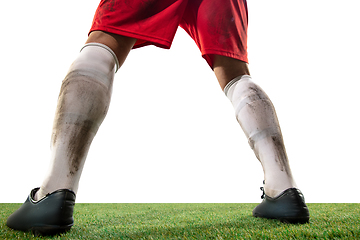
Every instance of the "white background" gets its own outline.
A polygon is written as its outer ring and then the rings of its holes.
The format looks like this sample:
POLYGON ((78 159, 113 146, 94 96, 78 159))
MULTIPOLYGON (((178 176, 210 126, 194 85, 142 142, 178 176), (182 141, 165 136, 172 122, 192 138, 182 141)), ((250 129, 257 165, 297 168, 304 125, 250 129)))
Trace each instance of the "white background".
MULTIPOLYGON (((260 202, 263 175, 261 166, 248 145, 244 134, 236 121, 231 104, 221 90, 213 73, 202 58, 196 46, 180 27, 170 50, 148 47, 131 51, 127 60, 116 76, 112 102, 109 113, 92 145, 83 173, 76 202, 260 202)), ((281 125, 291 166, 298 185, 303 192, 307 202, 359 202, 360 194, 358 190, 359 153, 359 64, 360 44, 358 7, 353 0, 334 1, 316 0, 291 1, 285 0, 249 0, 249 32, 248 45, 250 68, 253 79, 268 93, 276 108, 281 125)), ((0 202, 23 202, 31 189, 40 185, 48 167, 51 130, 58 95, 62 80, 86 39, 98 0, 26 1, 2 1, 0 19, 1 24, 0 47, 1 84, 0 105, 1 112, 0 157, 0 202)))

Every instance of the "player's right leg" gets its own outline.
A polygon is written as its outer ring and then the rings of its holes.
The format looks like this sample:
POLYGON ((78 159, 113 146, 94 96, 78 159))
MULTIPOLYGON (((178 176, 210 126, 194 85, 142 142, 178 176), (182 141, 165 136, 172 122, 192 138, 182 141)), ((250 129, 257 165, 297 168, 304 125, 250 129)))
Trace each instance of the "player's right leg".
POLYGON ((234 59, 222 56, 214 56, 214 72, 219 82, 222 89, 234 106, 236 117, 244 132, 249 141, 249 143, 263 167, 264 172, 265 184, 264 188, 267 195, 271 197, 276 197, 288 188, 296 187, 289 164, 278 120, 275 109, 270 99, 264 91, 255 83, 251 79, 247 65, 247 63, 234 59))
POLYGON ((86 44, 71 66, 63 82, 60 93, 53 128, 51 145, 52 153, 50 161, 50 167, 40 188, 32 190, 25 203, 7 219, 7 225, 11 228, 24 231, 32 230, 41 234, 53 234, 69 230, 73 224, 73 209, 75 202, 75 196, 82 171, 91 143, 107 113, 109 107, 114 76, 116 71, 122 64, 136 40, 99 31, 91 32, 86 44))
POLYGON ((264 201, 257 207, 253 211, 254 216, 270 218, 274 218, 289 222, 307 222, 309 218, 309 214, 302 195, 296 187, 290 167, 289 162, 275 109, 270 99, 267 95, 257 84, 252 81, 247 67, 247 63, 234 59, 222 56, 214 56, 214 71, 224 92, 234 106, 236 117, 245 134, 249 141, 250 145, 263 168, 265 181, 264 184, 264 201))
POLYGON ((279 124, 275 110, 269 98, 263 90, 251 80, 247 64, 247 36, 248 14, 246 0, 198 0, 190 1, 184 14, 184 18, 181 25, 197 43, 204 57, 215 73, 222 88, 234 106, 237 119, 245 133, 253 150, 263 166, 265 178, 265 189, 264 200, 253 212, 254 216, 280 219, 295 222, 300 222, 308 220, 307 208, 302 198, 302 194, 296 189, 289 165, 279 124))

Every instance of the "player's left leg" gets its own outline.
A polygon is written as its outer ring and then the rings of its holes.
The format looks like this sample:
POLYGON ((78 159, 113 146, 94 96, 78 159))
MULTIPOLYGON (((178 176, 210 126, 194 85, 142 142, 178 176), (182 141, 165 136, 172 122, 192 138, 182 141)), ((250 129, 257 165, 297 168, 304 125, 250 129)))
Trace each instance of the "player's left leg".
POLYGON ((62 84, 59 97, 53 128, 51 145, 52 151, 49 170, 40 188, 33 189, 24 204, 8 218, 7 224, 11 229, 26 231, 30 230, 44 234, 53 234, 69 230, 74 222, 72 214, 75 201, 75 196, 82 171, 90 145, 101 124, 105 117, 109 107, 114 76, 117 69, 122 64, 136 40, 101 32, 92 32, 87 42, 71 66, 62 84))
POLYGON ((116 69, 122 65, 131 48, 137 40, 99 31, 95 31, 90 34, 85 46, 69 69, 68 73, 63 82, 58 101, 52 136, 52 156, 50 162, 50 169, 40 189, 35 196, 35 200, 41 199, 47 194, 59 189, 70 189, 76 193, 81 174, 90 145, 94 137, 106 115, 110 103, 113 81, 116 69))

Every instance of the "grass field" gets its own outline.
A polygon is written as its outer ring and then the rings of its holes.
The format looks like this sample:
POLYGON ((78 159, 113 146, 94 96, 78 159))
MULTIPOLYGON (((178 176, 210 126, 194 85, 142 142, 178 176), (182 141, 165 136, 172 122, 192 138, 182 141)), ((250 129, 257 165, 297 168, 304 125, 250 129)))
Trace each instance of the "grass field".
MULTIPOLYGON (((76 204, 74 212, 75 224, 70 232, 57 236, 43 238, 54 239, 360 239, 360 204, 308 204, 311 216, 310 223, 302 225, 288 225, 275 220, 260 219, 252 217, 251 211, 257 204, 76 204)), ((31 233, 24 233, 12 230, 6 227, 6 218, 22 204, 0 204, 1 212, 0 239, 36 239, 31 233)))

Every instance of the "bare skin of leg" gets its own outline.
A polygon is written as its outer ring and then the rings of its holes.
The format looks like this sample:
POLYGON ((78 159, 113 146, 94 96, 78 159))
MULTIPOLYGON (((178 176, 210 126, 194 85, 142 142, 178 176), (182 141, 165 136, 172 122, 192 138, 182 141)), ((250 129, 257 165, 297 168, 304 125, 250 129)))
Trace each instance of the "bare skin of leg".
POLYGON ((137 39, 122 36, 105 32, 99 31, 94 31, 92 32, 91 32, 86 42, 87 43, 92 43, 94 42, 103 44, 107 46, 112 49, 116 55, 118 59, 119 63, 119 67, 123 64, 126 58, 137 39))
POLYGON ((250 72, 247 63, 239 60, 219 55, 214 55, 214 64, 213 69, 216 76, 219 82, 221 88, 223 91, 225 87, 230 81, 236 77, 243 75, 250 75, 250 72))

